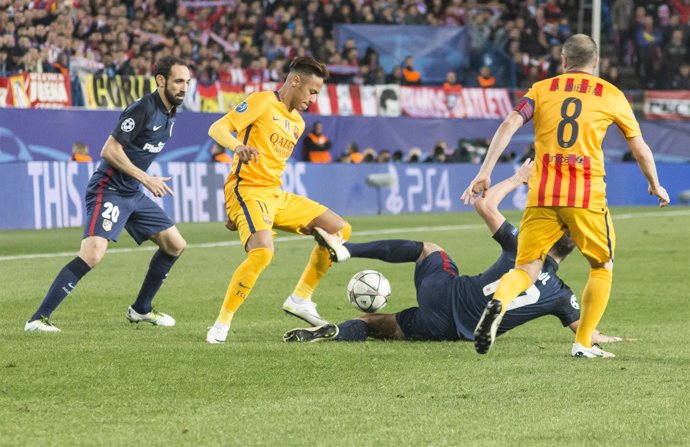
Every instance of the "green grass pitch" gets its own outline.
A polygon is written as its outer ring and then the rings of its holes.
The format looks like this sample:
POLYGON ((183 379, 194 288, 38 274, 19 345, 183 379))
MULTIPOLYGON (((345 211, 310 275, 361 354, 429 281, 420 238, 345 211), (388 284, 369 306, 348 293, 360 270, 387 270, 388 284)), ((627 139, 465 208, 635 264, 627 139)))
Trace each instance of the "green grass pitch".
MULTIPOLYGON (((158 308, 173 315, 179 323, 173 329, 129 324, 123 316, 144 277, 152 251, 139 249, 126 235, 52 316, 62 334, 25 334, 22 327, 39 303, 58 270, 77 252, 81 229, 0 232, 0 445, 365 445, 408 446, 509 445, 532 446, 579 445, 688 445, 690 441, 690 389, 687 382, 690 363, 690 270, 690 209, 676 207, 668 209, 622 208, 612 210, 618 242, 612 297, 600 329, 606 333, 632 339, 607 347, 619 356, 613 360, 583 361, 569 357, 573 335, 553 317, 541 319, 502 336, 488 356, 478 356, 469 343, 416 343, 394 342, 283 344, 282 332, 303 325, 282 313, 281 306, 301 273, 313 244, 312 239, 279 234, 275 258, 234 320, 228 344, 206 345, 205 330, 215 319, 232 271, 245 258, 235 236, 218 223, 178 225, 190 245, 154 301, 158 308), (28 257, 45 252, 59 256, 28 257)), ((433 241, 444 247, 465 274, 476 274, 488 266, 500 252, 476 214, 451 214, 353 217, 354 242, 382 238, 403 238, 433 241)), ((353 273, 368 267, 383 272, 392 282, 393 296, 385 311, 394 312, 414 304, 413 266, 356 259, 333 267, 314 295, 322 315, 335 322, 357 315, 345 299, 345 286, 353 273)), ((586 279, 587 265, 576 253, 561 267, 561 275, 579 295, 586 279)), ((507 214, 517 224, 519 213, 507 214)))

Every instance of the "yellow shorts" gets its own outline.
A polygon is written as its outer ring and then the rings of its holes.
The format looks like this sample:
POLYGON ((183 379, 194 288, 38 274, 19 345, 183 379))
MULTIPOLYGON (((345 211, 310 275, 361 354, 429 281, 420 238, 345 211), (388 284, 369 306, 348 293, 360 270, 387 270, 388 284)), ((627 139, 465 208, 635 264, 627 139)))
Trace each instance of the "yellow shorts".
POLYGON ((518 237, 518 248, 516 265, 523 265, 538 259, 544 259, 554 243, 558 241, 565 231, 569 231, 572 240, 590 263, 605 263, 614 259, 615 243, 615 234, 609 211, 606 207, 600 210, 568 207, 529 207, 525 210, 522 220, 518 237))
POLYGON ((226 210, 229 218, 237 227, 242 242, 245 246, 250 236, 257 231, 277 229, 305 235, 304 229, 316 218, 328 210, 324 205, 307 198, 286 192, 278 188, 272 189, 236 186, 236 182, 227 182, 225 188, 226 210))

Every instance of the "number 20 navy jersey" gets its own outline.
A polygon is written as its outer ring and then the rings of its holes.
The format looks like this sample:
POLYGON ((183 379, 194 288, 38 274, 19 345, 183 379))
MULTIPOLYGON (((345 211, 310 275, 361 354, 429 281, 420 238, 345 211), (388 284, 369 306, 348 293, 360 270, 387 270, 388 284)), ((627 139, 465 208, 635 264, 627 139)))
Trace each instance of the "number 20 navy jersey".
MULTIPOLYGON (((117 124, 111 134, 114 139, 123 146, 125 154, 133 164, 145 172, 171 136, 176 116, 176 108, 173 106, 169 113, 156 90, 128 106, 121 114, 117 124)), ((133 194, 140 190, 140 182, 114 168, 105 160, 101 160, 97 170, 95 171, 88 184, 87 191, 95 192, 101 184, 109 189, 125 194, 133 194)))

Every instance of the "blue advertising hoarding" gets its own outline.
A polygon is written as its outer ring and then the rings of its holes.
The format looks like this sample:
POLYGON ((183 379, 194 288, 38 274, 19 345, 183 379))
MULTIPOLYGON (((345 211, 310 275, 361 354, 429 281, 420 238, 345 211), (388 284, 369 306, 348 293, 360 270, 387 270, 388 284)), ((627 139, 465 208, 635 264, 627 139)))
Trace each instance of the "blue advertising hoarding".
MULTIPOLYGON (((70 159, 72 143, 79 141, 87 144, 94 159, 98 159, 101 148, 117 121, 120 112, 111 111, 23 109, 0 109, 0 163, 23 161, 66 161, 70 159)), ((304 114, 307 130, 316 120, 323 123, 324 133, 332 142, 332 155, 335 160, 351 142, 356 142, 360 148, 369 147, 407 152, 411 147, 419 147, 424 154, 429 154, 437 140, 445 141, 452 151, 460 139, 490 138, 501 122, 497 120, 455 119, 424 119, 408 117, 324 116, 304 114)), ((209 161, 213 142, 207 134, 209 126, 222 114, 182 112, 178 115, 173 135, 156 161, 209 161)), ((654 152, 657 161, 690 161, 690 122, 640 121, 644 137, 654 152)), ((611 161, 619 160, 628 145, 619 130, 612 125, 603 143, 604 155, 611 161)), ((518 131, 507 150, 520 156, 533 140, 533 130, 531 122, 518 131)), ((301 160, 301 142, 292 154, 295 161, 301 160)))
MULTIPOLYGON (((283 188, 287 191, 309 197, 326 205, 341 215, 391 214, 460 211, 471 210, 460 202, 459 198, 463 190, 477 171, 477 166, 454 164, 400 164, 318 165, 301 163, 289 163, 283 177, 283 188), (366 182, 371 174, 382 174, 392 177, 393 185, 378 190, 366 182)), ((4 191, 0 198, 0 229, 37 229, 81 226, 85 217, 84 194, 87 182, 96 165, 91 163, 33 161, 26 163, 0 163, 0 188, 4 191)), ((187 162, 154 162, 149 170, 149 174, 171 177, 170 185, 176 195, 155 200, 175 222, 208 222, 225 220, 223 184, 230 170, 230 165, 187 162)), ((646 193, 646 182, 635 163, 617 163, 609 166, 607 172, 609 205, 640 205, 653 206, 657 201, 646 193)), ((690 164, 666 164, 659 167, 660 176, 675 203, 681 191, 690 189, 690 164)), ((518 209, 524 206, 526 187, 520 187, 504 201, 502 207, 506 209, 518 209)), ((512 175, 517 167, 511 163, 497 166, 493 177, 495 181, 512 175)))

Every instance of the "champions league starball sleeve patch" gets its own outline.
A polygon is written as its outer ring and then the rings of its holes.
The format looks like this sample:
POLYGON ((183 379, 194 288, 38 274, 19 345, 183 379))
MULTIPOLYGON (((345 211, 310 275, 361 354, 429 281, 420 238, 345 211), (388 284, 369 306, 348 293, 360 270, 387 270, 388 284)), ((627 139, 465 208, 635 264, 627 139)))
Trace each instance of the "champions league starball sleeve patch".
POLYGON ((133 118, 127 118, 127 119, 123 121, 120 127, 123 132, 131 132, 135 127, 135 122, 133 118))
POLYGON ((242 102, 236 106, 235 110, 237 113, 241 113, 245 112, 248 108, 248 103, 245 101, 242 102))

